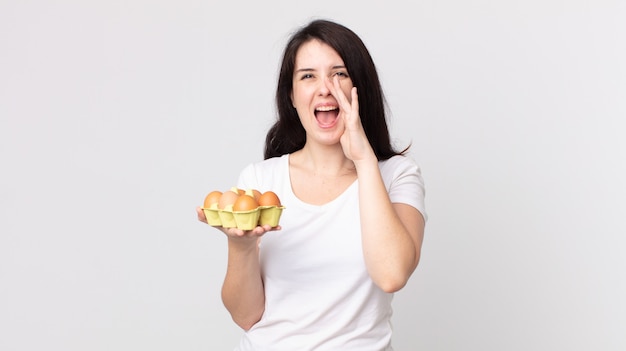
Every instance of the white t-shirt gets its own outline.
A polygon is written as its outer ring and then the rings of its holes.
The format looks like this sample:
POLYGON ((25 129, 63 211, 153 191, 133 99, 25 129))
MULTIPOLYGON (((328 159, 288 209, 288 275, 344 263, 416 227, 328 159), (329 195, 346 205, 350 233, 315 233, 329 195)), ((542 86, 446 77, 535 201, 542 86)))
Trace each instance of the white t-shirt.
MULTIPOLYGON (((290 180, 288 154, 249 165, 240 174, 238 186, 243 189, 273 190, 280 198, 284 208, 280 221, 282 230, 266 233, 260 241, 260 260, 266 300, 265 311, 260 321, 244 334, 236 351, 305 351, 309 350, 356 351, 390 351, 392 328, 390 323, 392 294, 386 293, 376 286, 369 276, 363 258, 359 217, 358 180, 333 201, 320 206, 304 203, 293 194, 290 180)), ((419 166, 411 159, 404 156, 395 156, 378 164, 392 202, 409 204, 417 209, 426 217, 424 202, 424 186, 419 166)))

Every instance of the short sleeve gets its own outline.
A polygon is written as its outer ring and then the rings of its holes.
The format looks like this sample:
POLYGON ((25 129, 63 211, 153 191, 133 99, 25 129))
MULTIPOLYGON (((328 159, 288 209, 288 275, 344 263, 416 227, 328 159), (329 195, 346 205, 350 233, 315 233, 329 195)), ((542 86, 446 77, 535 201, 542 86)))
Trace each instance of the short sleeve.
POLYGON ((256 189, 260 191, 274 190, 275 191, 289 183, 288 174, 288 159, 287 155, 280 157, 276 157, 250 164, 243 168, 239 175, 237 186, 242 189, 256 189))
POLYGON ((413 159, 407 156, 395 156, 385 161, 382 161, 380 165, 381 173, 387 189, 390 199, 392 203, 402 203, 407 204, 415 208, 421 213, 425 220, 427 220, 427 215, 425 205, 425 186, 420 167, 413 159))
POLYGON ((255 166, 254 164, 249 164, 240 172, 237 184, 238 188, 243 189, 257 189, 259 188, 256 175, 255 166))

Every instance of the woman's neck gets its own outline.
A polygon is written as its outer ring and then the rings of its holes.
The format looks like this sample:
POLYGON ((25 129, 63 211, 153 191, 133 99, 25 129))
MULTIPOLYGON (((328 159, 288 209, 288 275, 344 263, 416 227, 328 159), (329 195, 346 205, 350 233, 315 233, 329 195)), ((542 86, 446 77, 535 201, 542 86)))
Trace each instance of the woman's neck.
POLYGON ((343 176, 356 173, 356 170, 353 162, 346 157, 340 144, 328 147, 324 146, 319 147, 306 144, 301 150, 292 153, 291 163, 313 174, 323 176, 343 176))

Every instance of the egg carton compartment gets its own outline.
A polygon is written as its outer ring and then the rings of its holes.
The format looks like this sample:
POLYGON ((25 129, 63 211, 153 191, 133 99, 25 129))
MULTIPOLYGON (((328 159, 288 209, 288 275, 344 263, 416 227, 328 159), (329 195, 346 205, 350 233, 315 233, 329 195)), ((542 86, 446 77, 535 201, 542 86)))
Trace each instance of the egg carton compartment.
POLYGON ((207 223, 212 226, 221 226, 222 224, 218 209, 208 208, 202 208, 203 211, 207 220, 207 223))
POLYGON ((278 225, 282 212, 285 207, 283 206, 262 206, 258 208, 260 211, 259 222, 258 220, 259 225, 264 225, 268 224, 272 227, 276 227, 278 225))
POLYGON ((237 227, 237 224, 234 217, 233 211, 231 210, 221 209, 223 210, 218 210, 219 216, 221 223, 222 227, 227 228, 232 228, 237 227))
POLYGON ((233 211, 232 213, 238 229, 245 230, 251 230, 257 226, 259 222, 261 212, 259 208, 253 210, 247 211, 233 211))

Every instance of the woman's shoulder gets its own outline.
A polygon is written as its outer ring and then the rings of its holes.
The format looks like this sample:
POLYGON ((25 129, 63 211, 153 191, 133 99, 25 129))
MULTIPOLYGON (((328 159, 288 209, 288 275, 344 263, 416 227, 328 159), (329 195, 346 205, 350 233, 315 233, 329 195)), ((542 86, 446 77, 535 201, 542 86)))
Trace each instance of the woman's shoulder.
POLYGON ((252 168, 256 170, 267 171, 272 171, 280 169, 288 163, 288 156, 286 153, 285 155, 274 157, 259 161, 254 162, 248 165, 247 168, 252 168))
POLYGON ((388 189, 390 200, 394 203, 404 203, 412 206, 422 213, 425 219, 427 218, 424 201, 425 193, 424 179, 419 165, 412 157, 404 155, 398 155, 380 163, 381 174, 384 182, 388 189))
POLYGON ((288 172, 288 155, 281 156, 254 162, 249 164, 240 172, 239 183, 247 188, 251 187, 256 188, 263 188, 268 187, 275 182, 282 182, 288 172))
POLYGON ((405 155, 397 155, 385 160, 379 162, 379 168, 384 182, 390 189, 394 184, 396 185, 404 183, 413 183, 423 185, 423 178, 421 169, 419 165, 411 156, 405 155))
POLYGON ((420 167, 416 161, 411 157, 407 155, 395 155, 390 158, 386 160, 379 161, 379 167, 383 173, 394 173, 401 172, 401 173, 409 171, 410 172, 420 172, 420 167))

